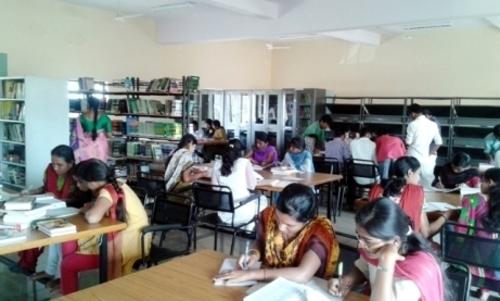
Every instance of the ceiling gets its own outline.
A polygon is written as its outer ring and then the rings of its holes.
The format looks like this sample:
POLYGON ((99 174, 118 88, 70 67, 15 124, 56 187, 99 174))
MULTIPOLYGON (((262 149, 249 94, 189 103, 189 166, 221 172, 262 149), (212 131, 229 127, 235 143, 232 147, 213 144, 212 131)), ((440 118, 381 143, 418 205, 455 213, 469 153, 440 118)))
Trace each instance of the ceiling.
POLYGON ((157 41, 166 44, 229 40, 260 39, 270 42, 281 42, 293 39, 308 39, 322 37, 334 38, 373 45, 380 45, 386 38, 402 34, 409 36, 416 31, 478 26, 494 26, 500 29, 500 1, 496 0, 471 1, 467 0, 421 0, 417 1, 401 0, 226 0, 63 0, 70 3, 114 11, 116 21, 126 22, 131 19, 141 17, 153 18, 157 25, 157 41))

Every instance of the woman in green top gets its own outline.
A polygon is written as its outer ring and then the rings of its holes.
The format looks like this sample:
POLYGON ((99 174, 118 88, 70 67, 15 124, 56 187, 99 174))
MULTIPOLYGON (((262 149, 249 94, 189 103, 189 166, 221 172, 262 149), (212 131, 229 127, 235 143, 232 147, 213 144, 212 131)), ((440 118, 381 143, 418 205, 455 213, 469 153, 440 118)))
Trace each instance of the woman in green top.
POLYGON ((87 111, 82 114, 79 119, 83 129, 84 133, 91 133, 92 137, 92 140, 96 140, 97 134, 101 132, 105 134, 109 139, 112 135, 112 124, 110 118, 105 114, 99 112, 99 100, 94 97, 88 97, 88 107, 87 111))
POLYGON ((322 149, 324 149, 325 141, 326 140, 325 135, 325 130, 333 130, 333 122, 330 116, 325 114, 321 117, 319 121, 313 123, 306 128, 303 134, 303 138, 310 136, 310 135, 314 135, 318 141, 316 141, 316 144, 322 149))

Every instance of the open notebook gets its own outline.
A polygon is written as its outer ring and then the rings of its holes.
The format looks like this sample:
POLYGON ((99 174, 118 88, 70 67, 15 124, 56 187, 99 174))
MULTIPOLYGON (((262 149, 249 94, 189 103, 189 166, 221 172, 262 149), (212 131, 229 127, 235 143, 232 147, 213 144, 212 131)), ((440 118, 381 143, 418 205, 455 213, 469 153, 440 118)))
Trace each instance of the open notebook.
POLYGON ((327 281, 323 279, 315 277, 306 284, 300 284, 280 277, 267 284, 258 284, 247 290, 247 295, 242 301, 280 301, 284 300, 289 301, 330 301, 343 300, 328 293, 327 288, 327 281))
MULTIPOLYGON (((258 282, 254 280, 244 281, 239 281, 223 280, 214 276, 213 280, 215 286, 250 286, 254 285, 258 282)), ((237 258, 225 258, 219 270, 218 275, 219 275, 236 270, 238 268, 237 263, 237 258)), ((249 270, 258 270, 261 266, 261 262, 256 262, 255 264, 249 267, 249 270)))

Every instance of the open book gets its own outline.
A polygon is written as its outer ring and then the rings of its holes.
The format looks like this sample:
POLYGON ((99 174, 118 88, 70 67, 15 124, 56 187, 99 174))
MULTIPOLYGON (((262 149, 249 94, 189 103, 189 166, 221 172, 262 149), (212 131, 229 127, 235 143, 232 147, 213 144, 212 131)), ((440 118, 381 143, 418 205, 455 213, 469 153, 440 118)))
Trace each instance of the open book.
POLYGON ((280 277, 267 284, 259 284, 254 286, 247 291, 248 295, 242 301, 280 301, 284 300, 289 301, 324 301, 343 300, 328 293, 327 288, 327 281, 323 279, 315 277, 306 284, 300 284, 280 277))
POLYGON ((461 207, 454 206, 450 204, 443 202, 425 202, 423 205, 423 211, 426 212, 433 212, 438 211, 442 212, 455 209, 459 209, 461 207))
MULTIPOLYGON (((244 281, 239 281, 223 280, 214 276, 214 286, 252 286, 258 282, 254 280, 244 281)), ((225 258, 219 270, 218 275, 219 275, 236 270, 238 268, 237 263, 238 259, 234 258, 225 258)), ((261 266, 261 262, 258 262, 253 265, 249 267, 249 270, 258 270, 261 266)))

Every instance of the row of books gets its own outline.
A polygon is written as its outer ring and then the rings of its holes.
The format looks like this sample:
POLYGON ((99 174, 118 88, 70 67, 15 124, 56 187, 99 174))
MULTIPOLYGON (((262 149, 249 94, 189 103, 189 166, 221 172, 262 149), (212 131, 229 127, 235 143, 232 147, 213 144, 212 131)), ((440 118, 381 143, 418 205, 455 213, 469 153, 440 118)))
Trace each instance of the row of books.
POLYGON ((126 131, 127 135, 133 136, 135 135, 139 136, 156 137, 164 137, 172 139, 180 139, 182 136, 182 124, 177 122, 143 121, 139 121, 138 117, 128 116, 126 123, 126 131))
POLYGON ((24 102, 14 101, 5 101, 0 103, 0 119, 14 120, 23 121, 24 119, 24 102))
POLYGON ((183 87, 182 80, 173 78, 164 77, 164 78, 155 79, 151 80, 146 90, 148 92, 165 92, 173 94, 182 94, 183 90, 183 87))
POLYGON ((24 97, 24 80, 4 80, 3 79, 1 89, 2 87, 2 92, 0 98, 11 99, 23 99, 24 97))
POLYGON ((24 142, 25 137, 24 132, 24 125, 22 124, 4 124, 4 128, 3 135, 2 139, 7 140, 19 142, 24 142))
MULTIPOLYGON (((163 116, 167 116, 182 117, 183 101, 180 99, 176 99, 172 96, 168 96, 166 100, 143 99, 139 98, 117 99, 109 99, 106 104, 106 112, 113 114, 141 114, 163 116)), ((198 106, 196 101, 190 101, 189 104, 188 111, 189 115, 197 115, 198 106)))
POLYGON ((158 143, 147 141, 130 141, 126 143, 126 157, 147 157, 152 159, 156 161, 164 161, 166 158, 176 146, 175 144, 167 143, 158 143))
POLYGON ((22 186, 26 185, 25 184, 25 169, 22 167, 15 166, 9 165, 3 165, 2 168, 2 181, 15 185, 22 186))

